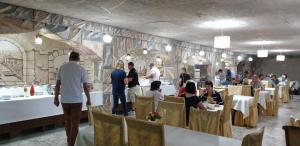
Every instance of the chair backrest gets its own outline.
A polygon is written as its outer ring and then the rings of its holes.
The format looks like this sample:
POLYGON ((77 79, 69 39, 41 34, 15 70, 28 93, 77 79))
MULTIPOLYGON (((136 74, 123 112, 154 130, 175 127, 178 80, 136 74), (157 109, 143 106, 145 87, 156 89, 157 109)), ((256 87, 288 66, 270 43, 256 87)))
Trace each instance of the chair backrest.
POLYGON ((202 96, 205 92, 205 88, 199 88, 199 96, 202 96))
POLYGON ((144 86, 140 89, 142 89, 142 92, 143 96, 148 96, 146 94, 148 90, 149 92, 150 88, 151 87, 144 86))
POLYGON ((149 112, 153 112, 154 110, 154 98, 149 96, 150 97, 144 96, 136 96, 135 101, 135 106, 136 110, 135 111, 137 120, 138 119, 146 120, 149 113, 149 112))
POLYGON ((209 111, 198 109, 192 108, 190 109, 189 128, 192 130, 209 133, 210 134, 218 135, 219 131, 219 128, 221 111, 209 111))
POLYGON ((259 94, 261 90, 262 89, 255 89, 254 98, 253 103, 252 101, 252 106, 258 107, 257 106, 259 98, 259 94))
POLYGON ((260 129, 257 132, 251 133, 247 135, 243 138, 242 145, 243 146, 262 146, 262 143, 264 131, 264 127, 260 129))
POLYGON ((94 140, 95 146, 123 146, 125 145, 124 134, 124 118, 120 116, 104 113, 97 111, 93 110, 95 111, 92 111, 94 119, 94 140))
POLYGON ((88 119, 89 125, 94 125, 94 120, 92 111, 97 111, 105 113, 110 114, 112 113, 112 109, 111 105, 107 104, 108 105, 93 106, 87 106, 88 112, 88 119))
POLYGON ((286 146, 299 146, 300 140, 299 136, 300 134, 300 127, 290 126, 283 126, 284 131, 285 130, 286 146))
POLYGON ((289 126, 291 126, 300 127, 300 120, 296 118, 293 118, 295 117, 291 115, 290 117, 290 121, 289 126))
POLYGON ((262 85, 264 88, 268 88, 269 81, 263 80, 260 81, 262 85))
POLYGON ((157 112, 159 112, 162 117, 161 120, 162 123, 173 126, 185 128, 186 126, 185 104, 183 103, 179 103, 163 101, 159 101, 158 105, 157 112))
POLYGON ((251 96, 251 85, 243 85, 242 88, 242 95, 245 96, 251 96))
POLYGON ((242 95, 242 86, 229 86, 228 89, 228 93, 229 97, 231 95, 242 95))
POLYGON ((221 122, 223 122, 230 121, 231 119, 231 114, 233 99, 233 95, 229 96, 226 96, 224 104, 224 106, 220 119, 221 117, 221 122))
POLYGON ((165 96, 164 99, 164 101, 172 102, 179 103, 185 103, 185 101, 183 97, 169 96, 165 96))
POLYGON ((164 146, 164 128, 162 124, 151 122, 141 120, 127 117, 126 120, 128 132, 128 145, 131 146, 164 146))

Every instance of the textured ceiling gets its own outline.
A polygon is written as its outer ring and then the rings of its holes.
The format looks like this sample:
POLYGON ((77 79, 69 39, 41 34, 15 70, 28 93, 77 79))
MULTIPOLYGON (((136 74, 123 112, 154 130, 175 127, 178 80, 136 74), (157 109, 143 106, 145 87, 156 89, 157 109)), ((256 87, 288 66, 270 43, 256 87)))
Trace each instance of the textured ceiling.
POLYGON ((280 49, 297 50, 297 53, 300 53, 300 1, 298 0, 0 0, 2 2, 18 5, 73 17, 82 19, 121 27, 160 36, 211 46, 213 45, 213 36, 222 34, 220 29, 202 28, 198 26, 203 22, 229 18, 246 22, 245 27, 224 29, 224 35, 231 35, 231 44, 232 50, 253 53, 261 47, 258 45, 252 45, 247 42, 252 41, 258 41, 263 40, 274 41, 276 44, 267 45, 263 48, 272 49, 280 49))

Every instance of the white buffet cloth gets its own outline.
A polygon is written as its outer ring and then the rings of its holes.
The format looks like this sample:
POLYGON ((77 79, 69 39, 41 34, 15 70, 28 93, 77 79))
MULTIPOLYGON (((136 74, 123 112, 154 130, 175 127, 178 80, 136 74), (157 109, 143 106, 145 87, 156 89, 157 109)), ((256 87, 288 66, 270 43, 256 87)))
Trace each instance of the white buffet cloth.
POLYGON ((275 88, 265 88, 265 91, 269 91, 270 95, 274 96, 275 94, 275 88))
MULTIPOLYGON (((223 137, 221 136, 212 135, 200 132, 190 130, 171 126, 165 125, 164 124, 165 140, 165 146, 194 146, 198 145, 209 146, 241 146, 241 141, 235 139, 223 137)), ((75 146, 94 146, 94 131, 93 127, 84 127, 79 130, 76 141, 75 146)), ((127 132, 125 129, 125 141, 127 141, 127 132)))
POLYGON ((266 101, 269 97, 270 95, 270 91, 260 91, 259 94, 258 104, 259 104, 265 109, 267 109, 266 102, 266 101))
MULTIPOLYGON (((61 105, 58 107, 55 106, 53 102, 54 100, 54 95, 42 95, 44 96, 22 97, 16 98, 12 98, 9 100, 0 100, 0 125, 9 123, 22 121, 34 119, 64 114, 61 105)), ((101 92, 90 92, 91 100, 93 106, 98 105, 102 105, 103 103, 103 93, 101 92)), ((82 111, 87 110, 86 105, 86 97, 84 94, 83 100, 84 98, 83 102, 82 111)))
POLYGON ((255 98, 250 96, 234 95, 233 98, 233 109, 236 110, 241 111, 243 113, 243 117, 245 118, 249 116, 249 108, 252 103, 254 99, 255 98))

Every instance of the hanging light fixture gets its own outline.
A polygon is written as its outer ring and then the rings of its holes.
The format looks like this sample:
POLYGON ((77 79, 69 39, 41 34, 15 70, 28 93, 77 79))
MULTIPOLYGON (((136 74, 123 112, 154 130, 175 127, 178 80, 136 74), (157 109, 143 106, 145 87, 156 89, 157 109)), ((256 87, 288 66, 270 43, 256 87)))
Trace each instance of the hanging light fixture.
POLYGON ((42 39, 41 35, 37 35, 35 39, 35 44, 40 45, 43 43, 43 39, 42 39))
POLYGON ((159 64, 160 63, 162 62, 162 59, 158 56, 157 55, 156 60, 159 64))
POLYGON ((205 54, 205 53, 202 49, 199 53, 200 56, 204 56, 205 54))
POLYGON ((240 61, 242 60, 242 56, 238 55, 240 56, 237 56, 237 60, 240 61))
POLYGON ((282 54, 276 56, 276 61, 285 61, 285 55, 280 55, 282 54))
POLYGON ((264 44, 261 45, 261 50, 257 50, 257 57, 261 58, 265 58, 268 57, 268 50, 265 50, 264 48, 264 44))
POLYGON ((187 63, 187 60, 183 59, 185 60, 181 61, 185 64, 187 63))
POLYGON ((227 54, 226 53, 222 53, 222 58, 226 58, 227 56, 227 54))
POLYGON ((128 61, 132 59, 130 54, 127 54, 126 59, 128 61))
POLYGON ((112 36, 108 35, 110 34, 105 34, 103 37, 104 44, 105 43, 111 43, 112 41, 112 36))
POLYGON ((230 48, 230 36, 225 36, 221 35, 223 36, 215 36, 214 39, 214 48, 221 48, 225 49, 226 48, 230 48))
POLYGON ((172 51, 172 46, 168 45, 165 47, 166 52, 167 51, 168 52, 172 51))
POLYGON ((251 58, 250 56, 248 59, 249 62, 252 62, 253 60, 252 56, 251 58))
POLYGON ((225 65, 226 66, 228 67, 229 65, 230 64, 226 62, 225 65))
POLYGON ((191 57, 194 59, 197 57, 194 55, 191 57))
POLYGON ((216 62, 216 66, 220 65, 218 64, 220 63, 216 62))
POLYGON ((143 52, 144 55, 148 54, 148 50, 146 49, 144 49, 143 52))
POLYGON ((203 65, 203 61, 201 59, 199 63, 201 65, 203 65))
POLYGON ((223 62, 224 62, 224 59, 222 57, 220 61, 223 62))

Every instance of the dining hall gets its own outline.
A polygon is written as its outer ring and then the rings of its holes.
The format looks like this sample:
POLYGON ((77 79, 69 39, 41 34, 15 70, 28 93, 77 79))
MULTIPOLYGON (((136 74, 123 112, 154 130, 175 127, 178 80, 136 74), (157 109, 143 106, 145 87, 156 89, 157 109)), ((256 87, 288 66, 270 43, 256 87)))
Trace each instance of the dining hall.
POLYGON ((0 0, 0 146, 197 146, 299 146, 300 124, 300 67, 300 26, 299 12, 300 1, 294 0, 255 0, 172 0, 13 0, 0 0))

